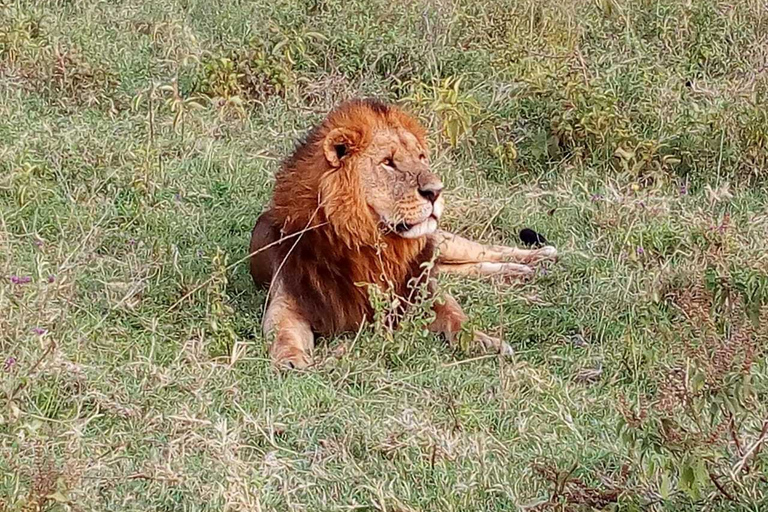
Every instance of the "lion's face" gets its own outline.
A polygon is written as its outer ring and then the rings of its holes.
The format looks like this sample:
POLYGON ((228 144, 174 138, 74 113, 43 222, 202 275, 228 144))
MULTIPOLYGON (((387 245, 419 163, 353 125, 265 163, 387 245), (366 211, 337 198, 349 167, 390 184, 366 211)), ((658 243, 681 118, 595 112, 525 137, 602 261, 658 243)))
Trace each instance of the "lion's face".
POLYGON ((436 230, 444 205, 444 199, 441 194, 443 187, 442 182, 430 169, 426 149, 421 146, 415 136, 404 129, 388 129, 375 132, 367 151, 362 154, 359 164, 360 179, 367 203, 385 231, 392 231, 405 238, 417 238, 431 234, 436 230))
MULTIPOLYGON (((353 156, 365 201, 375 221, 385 233, 394 233, 404 238, 418 238, 432 234, 437 228, 444 205, 444 199, 441 194, 443 187, 441 180, 430 169, 427 152, 416 136, 405 128, 399 127, 381 127, 373 132, 366 147, 353 156)), ((335 150, 330 157, 340 159, 346 157, 335 150)), ((339 144, 331 144, 331 148, 339 148, 339 144)))

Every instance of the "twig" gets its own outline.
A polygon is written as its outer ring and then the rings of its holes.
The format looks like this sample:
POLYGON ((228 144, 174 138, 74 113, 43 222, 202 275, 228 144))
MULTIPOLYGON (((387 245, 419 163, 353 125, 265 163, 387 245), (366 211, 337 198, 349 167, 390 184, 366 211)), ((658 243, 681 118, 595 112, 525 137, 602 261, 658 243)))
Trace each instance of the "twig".
POLYGON ((560 496, 564 491, 567 483, 571 477, 578 467, 578 463, 574 463, 574 464, 568 472, 563 474, 562 477, 558 474, 558 480, 556 483, 556 487, 554 495, 552 497, 552 501, 554 502, 556 498, 560 496))
POLYGON ((712 472, 710 468, 707 468, 708 474, 711 480, 719 492, 726 498, 730 501, 737 501, 722 485, 719 481, 716 475, 712 472))
POLYGON ((444 368, 449 368, 447 367, 457 366, 462 364, 469 363, 481 360, 489 359, 498 357, 498 354, 489 354, 471 358, 465 359, 441 365, 444 368))
MULTIPOLYGON (((48 355, 52 352, 56 345, 55 342, 52 341, 48 346, 44 352, 30 368, 27 374, 28 377, 34 374, 37 368, 48 355)), ((15 395, 23 389, 30 380, 22 380, 11 393, 8 398, 8 401, 12 401, 15 395)))
MULTIPOLYGON (((764 440, 766 435, 768 432, 768 420, 767 418, 764 422, 762 430, 760 436, 762 441, 763 440, 764 440)), ((756 448, 752 456, 753 459, 757 458, 764 443, 760 443, 756 448)))
POLYGON ((60 269, 65 269, 69 263, 70 259, 74 257, 87 243, 96 230, 108 215, 109 211, 106 211, 101 217, 94 225, 92 225, 88 232, 82 239, 73 252, 69 254, 59 266, 60 269))
POLYGON ((490 226, 493 222, 501 213, 507 205, 506 203, 499 207, 496 211, 489 219, 485 224, 478 238, 483 238, 483 237, 490 226))
POLYGON ((155 477, 148 475, 144 473, 133 473, 135 474, 128 475, 124 478, 127 480, 155 480, 155 477))
POLYGON ((304 229, 298 232, 299 236, 298 236, 274 273, 267 292, 264 304, 265 315, 269 302, 269 297, 270 299, 272 289, 275 284, 280 273, 286 262, 302 238, 304 233, 307 232, 310 225, 313 221, 320 208, 320 199, 318 196, 318 205, 310 217, 304 229))
POLYGON ((744 452, 737 434, 735 424, 735 420, 731 414, 729 422, 729 428, 732 439, 737 449, 739 456, 743 456, 744 452))
POLYGON ((589 77, 587 67, 582 54, 578 46, 574 51, 574 52, 579 62, 584 80, 585 84, 589 84, 589 77))
POLYGON ((359 339, 366 324, 366 320, 362 320, 359 327, 354 339, 353 340, 349 347, 348 346, 347 352, 351 352, 354 348, 359 340, 359 339))
POLYGON ((725 134, 725 128, 723 128, 721 132, 721 136, 719 154, 718 159, 717 171, 716 173, 717 179, 716 183, 719 188, 721 183, 720 174, 722 165, 723 155, 724 140, 725 134))
POLYGON ((768 434, 768 419, 765 419, 760 433, 758 437, 755 441, 746 451, 740 460, 734 467, 732 471, 735 474, 740 472, 753 454, 756 456, 759 452, 760 448, 768 434))
POLYGON ((573 57, 569 54, 564 54, 560 55, 556 54, 549 54, 538 52, 528 51, 526 55, 528 57, 533 57, 558 60, 564 60, 573 57))

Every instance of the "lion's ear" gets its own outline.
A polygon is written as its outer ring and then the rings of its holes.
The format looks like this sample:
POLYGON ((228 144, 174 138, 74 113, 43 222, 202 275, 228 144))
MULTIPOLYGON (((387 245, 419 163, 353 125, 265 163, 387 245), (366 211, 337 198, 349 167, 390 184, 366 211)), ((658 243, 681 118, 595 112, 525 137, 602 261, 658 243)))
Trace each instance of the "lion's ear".
POLYGON ((348 157, 356 151, 357 151, 361 140, 361 135, 354 131, 343 128, 335 128, 328 133, 323 143, 324 154, 326 159, 332 167, 339 167, 343 159, 348 157))

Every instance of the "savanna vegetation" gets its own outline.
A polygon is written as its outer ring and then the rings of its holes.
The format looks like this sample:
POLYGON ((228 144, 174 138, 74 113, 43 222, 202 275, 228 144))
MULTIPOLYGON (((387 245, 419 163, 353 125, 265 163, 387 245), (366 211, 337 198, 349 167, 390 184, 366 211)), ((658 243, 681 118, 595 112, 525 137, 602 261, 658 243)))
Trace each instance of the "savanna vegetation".
POLYGON ((768 6, 763 0, 347 0, 4 0, 0 10, 0 511, 246 511, 695 510, 756 511, 768 508, 768 191, 768 6), (250 229, 269 199, 273 174, 298 139, 341 99, 369 95, 402 104, 431 130, 432 163, 447 184, 447 228, 482 241, 515 244, 519 229, 532 226, 558 247, 561 258, 529 283, 441 278, 479 327, 502 337, 517 350, 512 360, 479 354, 424 333, 428 308, 416 308, 396 333, 379 324, 317 344, 316 366, 308 372, 277 372, 271 368, 259 326, 266 292, 253 288, 244 262, 250 229))

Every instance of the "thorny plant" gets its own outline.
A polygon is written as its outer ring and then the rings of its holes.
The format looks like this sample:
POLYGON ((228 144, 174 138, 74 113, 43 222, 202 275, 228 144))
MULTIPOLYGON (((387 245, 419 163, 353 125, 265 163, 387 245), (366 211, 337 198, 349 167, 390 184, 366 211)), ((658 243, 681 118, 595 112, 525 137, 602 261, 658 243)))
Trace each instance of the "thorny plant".
POLYGON ((636 406, 631 406, 623 396, 619 403, 623 418, 618 427, 623 440, 643 462, 643 479, 666 501, 674 492, 684 492, 694 500, 699 500, 713 492, 728 501, 747 503, 757 498, 757 488, 764 479, 757 457, 768 434, 768 418, 755 413, 753 405, 763 399, 753 389, 752 381, 756 367, 765 367, 763 354, 768 333, 765 325, 755 327, 745 312, 744 299, 736 293, 721 301, 717 301, 718 291, 701 284, 672 292, 670 301, 680 313, 680 321, 667 336, 669 347, 678 354, 679 364, 663 371, 658 382, 656 395, 651 398, 638 397, 636 406))

